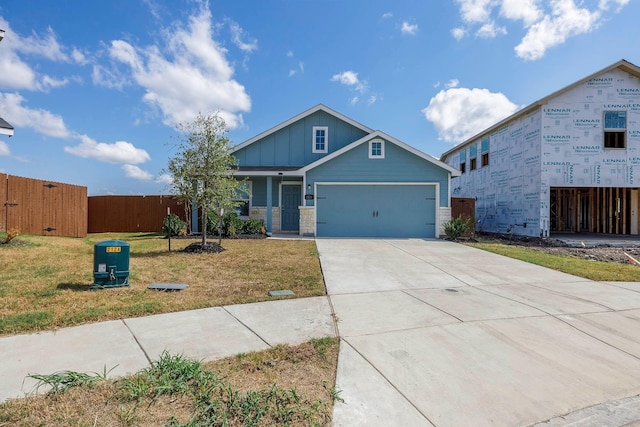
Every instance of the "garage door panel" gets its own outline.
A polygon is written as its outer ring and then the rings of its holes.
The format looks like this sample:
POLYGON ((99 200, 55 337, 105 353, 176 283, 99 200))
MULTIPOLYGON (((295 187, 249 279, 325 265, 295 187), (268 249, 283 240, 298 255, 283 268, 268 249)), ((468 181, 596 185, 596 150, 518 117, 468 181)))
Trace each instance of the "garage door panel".
POLYGON ((318 185, 316 212, 317 224, 317 236, 336 237, 435 237, 436 188, 432 185, 318 185))

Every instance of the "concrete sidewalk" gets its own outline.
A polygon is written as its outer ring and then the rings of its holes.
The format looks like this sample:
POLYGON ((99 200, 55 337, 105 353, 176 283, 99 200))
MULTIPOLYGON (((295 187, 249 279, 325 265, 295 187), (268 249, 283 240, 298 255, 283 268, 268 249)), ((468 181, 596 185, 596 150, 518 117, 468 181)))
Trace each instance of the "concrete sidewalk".
POLYGON ((640 283, 598 283, 449 242, 417 240, 318 239, 317 244, 329 294, 337 317, 341 343, 336 385, 346 403, 337 403, 334 410, 334 426, 486 426, 526 426, 551 420, 552 425, 562 425, 567 413, 572 426, 621 426, 637 420, 640 411, 640 372, 640 283))
POLYGON ((180 353, 193 359, 207 361, 248 352, 262 350, 278 344, 298 344, 313 338, 335 336, 335 329, 331 309, 326 297, 315 297, 219 307, 90 324, 49 332, 0 338, 0 354, 2 358, 0 365, 0 401, 23 396, 33 390, 36 381, 26 378, 30 374, 48 374, 64 370, 102 373, 104 369, 111 370, 110 376, 121 376, 138 371, 148 366, 151 360, 157 360, 165 349, 174 354, 180 353))

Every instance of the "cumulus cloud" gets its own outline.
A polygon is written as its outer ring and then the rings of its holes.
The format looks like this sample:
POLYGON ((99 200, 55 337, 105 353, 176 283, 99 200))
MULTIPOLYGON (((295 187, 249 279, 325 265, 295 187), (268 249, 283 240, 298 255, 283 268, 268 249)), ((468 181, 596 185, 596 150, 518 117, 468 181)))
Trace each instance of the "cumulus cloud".
POLYGON ((518 106, 510 101, 503 93, 493 93, 486 89, 450 88, 441 91, 431 99, 428 106, 421 111, 427 120, 432 122, 439 134, 439 138, 447 142, 458 143, 467 139, 517 111, 518 106))
POLYGON ((125 173, 126 177, 135 179, 143 181, 151 181, 154 175, 149 172, 144 170, 137 166, 129 164, 123 164, 121 167, 125 173))
POLYGON ((507 34, 506 27, 496 21, 496 17, 509 21, 521 21, 525 30, 520 42, 514 48, 517 56, 525 60, 535 60, 543 57, 548 49, 563 44, 571 37, 590 32, 598 28, 610 11, 620 12, 631 0, 601 0, 595 5, 573 0, 455 0, 459 7, 460 16, 464 25, 453 28, 450 33, 457 40, 463 39, 467 33, 474 32, 478 38, 493 38, 507 34))
POLYGON ((550 2, 552 11, 550 15, 545 15, 542 20, 532 25, 523 39, 515 48, 517 55, 526 60, 535 60, 543 57, 548 48, 556 46, 565 42, 569 37, 589 32, 598 27, 601 11, 596 11, 592 12, 585 8, 580 8, 576 6, 573 0, 554 0, 550 2))
POLYGON ((540 20, 543 16, 543 11, 539 6, 540 0, 502 0, 502 4, 500 10, 500 15, 508 19, 515 20, 522 20, 525 26, 527 27, 540 20))
POLYGON ((15 127, 21 127, 30 128, 43 135, 58 138, 68 138, 72 136, 72 132, 68 130, 61 116, 42 109, 32 109, 22 104, 26 101, 19 93, 0 93, 0 111, 7 117, 11 117, 11 124, 15 127))
POLYGON ((8 156, 10 155, 10 151, 9 147, 4 141, 0 141, 0 156, 8 156))
POLYGON ((467 33, 465 29, 460 27, 458 27, 451 30, 451 32, 452 36, 457 40, 461 40, 466 34, 467 33))
POLYGON ((84 158, 89 158, 108 163, 132 165, 143 163, 150 160, 150 156, 145 150, 137 148, 132 144, 125 141, 118 141, 114 143, 105 143, 97 142, 91 138, 85 135, 77 135, 77 138, 81 141, 79 145, 64 147, 65 152, 84 158))
MULTIPOLYGON (((123 66, 127 69, 128 75, 118 70, 109 70, 94 68, 94 81, 113 87, 134 83, 146 90, 142 100, 154 109, 158 109, 162 114, 164 123, 171 126, 193 120, 199 112, 219 111, 220 116, 225 120, 229 128, 235 128, 242 124, 242 113, 251 110, 251 100, 244 87, 233 78, 234 71, 227 57, 227 50, 213 39, 212 15, 206 3, 197 12, 189 17, 188 24, 179 23, 163 31, 166 45, 142 47, 135 46, 124 40, 113 40, 109 47, 109 55, 115 65, 123 66)), ((253 49, 252 42, 242 41, 245 51, 253 49)), ((242 34, 238 28, 238 42, 242 34)))
POLYGON ((160 184, 169 185, 173 182, 173 179, 171 175, 167 174, 160 174, 155 180, 155 182, 160 184))
POLYGON ((417 34, 418 29, 418 25, 416 24, 411 24, 405 21, 403 21, 401 27, 401 33, 404 34, 409 35, 413 35, 417 34))
POLYGON ((2 55, 0 55, 0 86, 11 89, 22 89, 36 91, 48 91, 49 89, 65 85, 69 82, 68 78, 61 79, 39 73, 23 60, 21 56, 29 56, 46 59, 55 62, 77 63, 82 64, 85 59, 78 50, 74 48, 70 49, 60 44, 54 31, 49 27, 43 36, 35 33, 25 37, 13 31, 10 25, 4 18, 0 17, 0 28, 5 29, 5 36, 2 42, 2 55))
POLYGON ((358 73, 350 70, 348 71, 344 71, 340 73, 336 74, 332 76, 331 81, 335 81, 340 83, 351 87, 355 90, 363 94, 367 85, 367 81, 361 81, 358 77, 358 73))
POLYGON ((476 36, 482 38, 494 38, 500 35, 505 35, 507 32, 506 28, 497 26, 494 21, 489 21, 481 26, 476 32, 476 36))

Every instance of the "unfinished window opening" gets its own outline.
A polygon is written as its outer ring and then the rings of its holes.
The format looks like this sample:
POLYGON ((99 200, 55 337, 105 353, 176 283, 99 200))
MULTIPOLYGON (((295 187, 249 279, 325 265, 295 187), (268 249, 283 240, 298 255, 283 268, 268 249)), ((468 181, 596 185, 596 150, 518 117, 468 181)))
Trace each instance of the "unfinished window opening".
POLYGON ((460 164, 460 168, 461 174, 464 174, 466 171, 466 164, 467 163, 463 162, 460 164))
POLYGON ((483 153, 481 159, 481 167, 484 167, 489 165, 489 153, 483 153))
POLYGON ((477 165, 476 158, 472 158, 470 161, 470 169, 471 171, 476 170, 477 165))
POLYGON ((626 130, 627 126, 626 119, 626 111, 608 111, 604 113, 604 148, 615 149, 622 149, 626 148, 626 130))

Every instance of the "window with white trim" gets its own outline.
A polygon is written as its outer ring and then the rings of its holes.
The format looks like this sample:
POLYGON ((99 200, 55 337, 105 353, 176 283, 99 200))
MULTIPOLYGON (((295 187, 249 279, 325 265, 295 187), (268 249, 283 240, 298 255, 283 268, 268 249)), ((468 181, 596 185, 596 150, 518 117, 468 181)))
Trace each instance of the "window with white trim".
POLYGON ((328 127, 324 126, 323 127, 319 126, 315 126, 313 129, 312 152, 315 153, 328 153, 328 127))
POLYGON ((384 159, 385 153, 384 141, 379 139, 376 139, 369 141, 369 159, 384 159))
POLYGON ((238 197, 236 200, 240 204, 234 208, 234 210, 239 217, 244 219, 248 219, 250 215, 251 201, 252 187, 252 183, 253 182, 249 181, 244 184, 243 188, 237 190, 238 197))
POLYGON ((604 148, 622 149, 626 148, 626 141, 627 119, 626 111, 604 111, 604 148))

